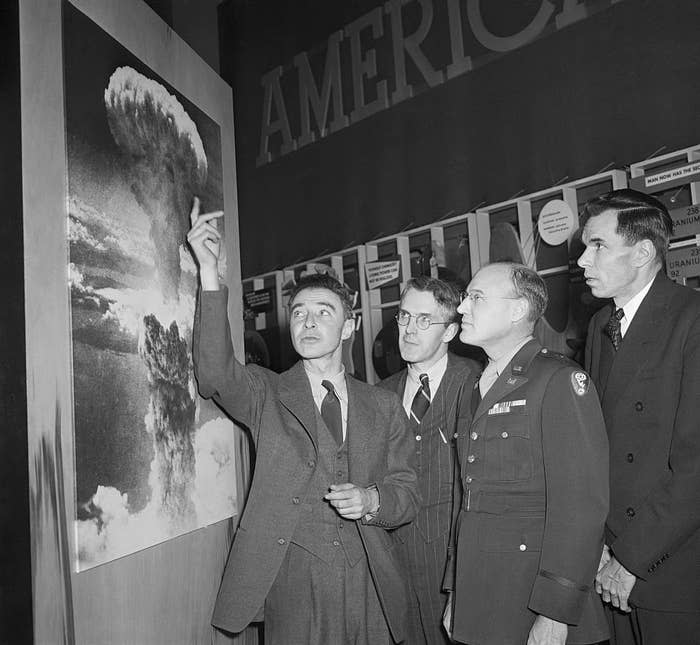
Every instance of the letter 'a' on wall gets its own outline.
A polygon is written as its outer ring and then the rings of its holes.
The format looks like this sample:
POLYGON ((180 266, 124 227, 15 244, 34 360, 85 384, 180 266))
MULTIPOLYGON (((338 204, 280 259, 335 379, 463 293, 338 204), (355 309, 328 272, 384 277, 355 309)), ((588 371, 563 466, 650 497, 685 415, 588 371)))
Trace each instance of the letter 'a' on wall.
MULTIPOLYGON (((204 643, 232 641, 212 631, 210 615, 242 497, 246 451, 241 432, 214 405, 198 397, 192 369, 191 340, 198 272, 185 242, 193 196, 200 197, 203 210, 224 210, 222 272, 231 288, 230 319, 242 319, 232 97, 230 88, 140 0, 29 0, 20 3, 20 23, 28 443, 35 641, 75 643, 204 643)), ((234 338, 236 353, 242 356, 242 334, 239 327, 234 338)))

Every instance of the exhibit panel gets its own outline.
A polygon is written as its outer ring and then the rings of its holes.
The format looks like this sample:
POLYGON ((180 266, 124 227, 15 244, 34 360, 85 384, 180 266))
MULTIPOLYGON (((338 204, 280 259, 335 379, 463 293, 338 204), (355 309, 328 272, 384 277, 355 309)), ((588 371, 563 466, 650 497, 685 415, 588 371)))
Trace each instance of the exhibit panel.
MULTIPOLYGON (((242 320, 232 100, 231 89, 140 0, 28 0, 20 4, 20 20, 27 400, 34 623, 35 642, 96 643, 204 643, 231 641, 211 628, 210 615, 244 490, 241 432, 210 403, 197 397, 191 362, 191 337, 196 291, 196 266, 184 242, 193 198, 200 197, 203 210, 225 209, 221 270, 232 292, 229 316, 242 320)), ((242 357, 242 327, 234 328, 234 349, 242 357)))
POLYGON ((662 201, 668 209, 674 224, 674 231, 666 261, 667 274, 678 283, 700 289, 700 145, 694 146, 632 164, 630 168, 631 177, 630 186, 644 192, 650 193, 662 201))
POLYGON ((628 185, 624 170, 611 170, 602 173, 568 182, 477 210, 479 230, 488 250, 483 262, 510 261, 522 262, 534 268, 545 281, 549 294, 549 304, 544 316, 537 325, 536 332, 540 341, 549 348, 581 361, 588 321, 602 303, 593 297, 582 278, 582 272, 575 262, 583 251, 578 232, 580 211, 585 202, 595 196, 628 185))
POLYGON ((365 269, 369 300, 369 317, 372 341, 372 360, 367 382, 375 383, 400 370, 403 366, 398 345, 398 331, 395 319, 399 304, 401 292, 410 278, 422 275, 428 275, 451 281, 463 289, 479 266, 480 244, 476 215, 472 214, 463 214, 427 225, 411 229, 398 234, 377 239, 367 243, 367 264, 365 269))

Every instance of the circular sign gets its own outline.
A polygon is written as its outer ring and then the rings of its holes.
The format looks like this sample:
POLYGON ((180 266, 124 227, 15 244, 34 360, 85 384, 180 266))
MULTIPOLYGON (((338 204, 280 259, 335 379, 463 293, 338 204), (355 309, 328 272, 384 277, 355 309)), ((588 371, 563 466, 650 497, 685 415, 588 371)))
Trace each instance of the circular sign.
POLYGON ((562 200, 554 199, 545 204, 540 213, 538 220, 538 231, 542 240, 546 243, 552 246, 557 246, 567 241, 574 228, 575 220, 574 214, 570 206, 562 200))

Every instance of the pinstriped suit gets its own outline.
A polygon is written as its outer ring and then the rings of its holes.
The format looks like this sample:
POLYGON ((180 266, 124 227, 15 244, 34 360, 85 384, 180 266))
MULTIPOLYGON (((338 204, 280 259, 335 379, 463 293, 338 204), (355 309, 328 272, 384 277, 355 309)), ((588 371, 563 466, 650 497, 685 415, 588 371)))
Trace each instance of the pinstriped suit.
MULTIPOLYGON (((460 395, 466 381, 471 383, 480 370, 477 362, 448 353, 447 368, 438 389, 432 396, 432 401, 420 425, 411 419, 409 428, 415 437, 416 469, 422 504, 414 522, 399 528, 393 533, 400 543, 417 601, 407 644, 445 645, 448 641, 441 626, 446 597, 441 590, 447 555, 452 510, 454 461, 454 445, 453 438, 459 418, 458 409, 465 417, 459 421, 460 425, 469 425, 471 384, 465 398, 460 395), (463 397, 465 403, 457 405, 463 397)), ((382 381, 379 385, 403 396, 408 371, 404 370, 382 381)))

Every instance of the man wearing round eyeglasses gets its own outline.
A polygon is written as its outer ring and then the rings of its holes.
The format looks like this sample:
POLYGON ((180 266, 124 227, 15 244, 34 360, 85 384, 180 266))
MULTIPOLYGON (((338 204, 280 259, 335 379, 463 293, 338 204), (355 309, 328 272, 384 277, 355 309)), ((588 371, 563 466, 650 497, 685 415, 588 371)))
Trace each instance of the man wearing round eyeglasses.
POLYGON ((601 602, 593 587, 602 545, 603 529, 608 507, 608 463, 606 434, 597 394, 587 374, 567 358, 544 349, 534 337, 535 325, 547 306, 546 286, 536 272, 523 265, 496 262, 481 269, 472 280, 457 311, 462 314, 460 341, 482 347, 490 359, 472 394, 472 421, 468 432, 458 434, 457 449, 463 495, 457 523, 456 565, 447 568, 455 577, 446 584, 453 590, 445 614, 445 625, 458 642, 483 645, 554 645, 596 643, 607 638, 607 626, 601 602))
MULTIPOLYGON (((407 645, 444 645, 449 642, 442 626, 442 614, 447 597, 442 590, 451 521, 454 471, 454 436, 459 415, 458 402, 465 383, 474 380, 480 369, 477 362, 448 353, 448 344, 459 331, 457 310, 460 300, 459 292, 455 287, 441 280, 424 276, 409 279, 401 296, 400 307, 396 316, 401 356, 408 365, 405 369, 383 381, 380 385, 397 393, 402 399, 414 438, 418 482, 423 502, 414 522, 393 532, 400 544, 415 596, 407 645)), ((469 396, 461 414, 469 414, 469 396)), ((461 424, 468 424, 468 416, 461 424)))

